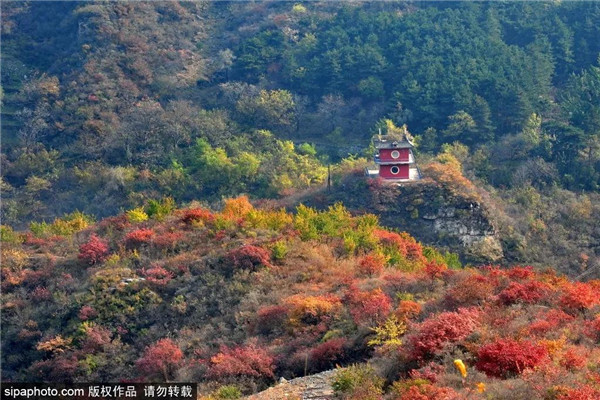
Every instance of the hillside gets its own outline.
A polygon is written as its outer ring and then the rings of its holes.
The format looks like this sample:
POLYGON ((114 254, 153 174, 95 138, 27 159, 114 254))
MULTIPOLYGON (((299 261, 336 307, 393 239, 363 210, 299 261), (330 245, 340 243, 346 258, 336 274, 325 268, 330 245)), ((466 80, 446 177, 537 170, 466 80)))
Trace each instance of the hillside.
POLYGON ((198 199, 216 204, 222 197, 250 193, 255 198, 274 198, 324 182, 325 165, 367 148, 369 135, 384 127, 386 117, 399 126, 406 123, 418 139, 420 153, 436 154, 446 145, 457 141, 467 146, 474 161, 473 174, 498 189, 556 187, 572 191, 596 192, 599 184, 598 120, 598 71, 600 8, 597 2, 520 3, 341 3, 155 2, 103 3, 9 2, 3 7, 2 132, 3 221, 24 228, 29 221, 48 220, 78 210, 102 218, 143 204, 145 200, 171 195, 180 205, 198 199))
POLYGON ((4 380, 55 381, 179 380, 200 382, 201 392, 218 397, 230 393, 250 393, 274 383, 281 377, 291 378, 368 360, 370 366, 354 366, 335 374, 334 386, 343 398, 361 399, 386 391, 386 398, 410 399, 418 393, 430 399, 492 396, 499 399, 536 398, 575 399, 579 392, 596 395, 599 333, 597 317, 600 286, 597 281, 573 282, 550 270, 536 271, 529 267, 464 269, 452 254, 443 254, 414 240, 411 236, 381 228, 375 215, 352 216, 339 204, 321 213, 301 205, 293 215, 282 211, 253 208, 245 197, 227 200, 219 213, 200 207, 175 210, 169 202, 157 203, 91 224, 79 214, 37 227, 34 232, 15 233, 6 228, 2 232, 2 364, 4 380), (459 357, 468 367, 467 379, 461 380, 452 363, 459 357))

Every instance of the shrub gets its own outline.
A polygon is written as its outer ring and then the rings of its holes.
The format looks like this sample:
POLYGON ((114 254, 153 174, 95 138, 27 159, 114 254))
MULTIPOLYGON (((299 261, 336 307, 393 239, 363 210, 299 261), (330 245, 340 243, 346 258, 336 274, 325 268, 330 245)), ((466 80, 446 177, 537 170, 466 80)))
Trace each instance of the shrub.
POLYGON ((412 300, 401 300, 395 313, 397 317, 401 320, 407 320, 412 319, 416 317, 420 314, 422 310, 422 306, 418 303, 412 300))
POLYGON ((107 242, 101 239, 94 234, 93 233, 87 243, 82 244, 79 248, 78 258, 87 264, 92 265, 105 261, 109 254, 109 248, 107 242))
POLYGON ((384 379, 376 375, 374 369, 367 365, 353 365, 344 369, 339 369, 335 374, 332 381, 332 386, 337 397, 343 400, 378 400, 382 399, 384 379))
POLYGON ((330 319, 340 310, 341 306, 340 299, 332 295, 314 296, 294 295, 283 301, 289 306, 289 321, 292 326, 309 325, 315 325, 319 323, 330 319))
POLYGON ((348 340, 344 338, 334 338, 318 345, 310 351, 309 359, 312 369, 318 371, 329 369, 342 362, 345 356, 344 346, 348 340))
POLYGON ((594 305, 598 304, 598 296, 595 290, 588 284, 580 282, 576 282, 566 286, 563 291, 563 294, 559 301, 561 306, 567 310, 574 311, 580 311, 591 308, 594 305))
POLYGON ((42 301, 47 301, 52 299, 53 297, 52 293, 46 288, 44 287, 38 286, 32 291, 31 296, 32 299, 37 302, 42 301))
POLYGON ((265 266, 270 266, 270 255, 268 251, 260 247, 249 245, 244 245, 228 253, 227 258, 235 268, 240 268, 253 270, 262 265, 265 266))
POLYGON ((183 354, 181 350, 171 339, 166 338, 158 341, 154 344, 147 347, 142 358, 138 359, 136 363, 137 368, 143 373, 151 376, 152 377, 159 377, 167 381, 170 379, 175 369, 179 364, 183 358, 183 354))
POLYGON ((560 365, 568 370, 572 371, 576 371, 582 368, 586 365, 588 358, 588 354, 582 349, 574 346, 570 346, 564 353, 560 361, 560 365))
POLYGON ((154 237, 155 233, 152 229, 137 229, 126 234, 124 241, 125 241, 126 246, 130 248, 137 247, 141 245, 150 243, 154 237))
POLYGON ((288 248, 285 241, 283 240, 279 240, 274 243, 271 248, 271 254, 273 259, 277 261, 280 261, 284 259, 288 252, 288 248))
POLYGON ((226 218, 233 219, 244 218, 248 213, 254 209, 247 196, 241 196, 231 199, 226 199, 225 204, 223 208, 222 213, 226 218))
POLYGON ((358 325, 364 324, 371 325, 378 323, 384 320, 391 311, 392 303, 391 299, 379 288, 366 292, 359 291, 356 287, 351 287, 348 292, 347 297, 349 304, 349 310, 355 323, 358 325))
POLYGON ((433 280, 437 279, 441 279, 445 276, 448 271, 448 267, 445 264, 434 261, 430 261, 426 263, 424 270, 425 274, 428 278, 433 280))
POLYGON ((142 270, 142 274, 146 279, 149 282, 159 286, 165 286, 174 277, 173 273, 159 266, 154 266, 147 270, 145 269, 142 270))
POLYGON ((181 221, 189 225, 193 223, 202 222, 205 224, 212 223, 215 219, 215 217, 210 210, 202 208, 196 208, 184 210, 181 217, 181 221))
POLYGON ((127 218, 129 222, 135 223, 139 223, 148 220, 148 214, 145 212, 143 207, 139 207, 134 209, 133 209, 126 212, 127 218))
POLYGON ((257 311, 257 329, 262 333, 268 333, 274 330, 283 326, 287 318, 288 308, 284 306, 280 305, 272 305, 270 306, 265 306, 261 308, 257 311))
POLYGON ((266 350, 254 344, 244 345, 233 348, 222 346, 219 353, 210 359, 210 366, 208 372, 209 377, 217 380, 238 379, 241 377, 250 377, 272 379, 274 378, 273 369, 273 359, 266 350))
POLYGON ((88 305, 84 305, 80 310, 78 314, 78 317, 83 321, 85 321, 91 318, 94 318, 98 314, 96 310, 92 307, 88 305))
POLYGON ((526 266, 524 267, 518 266, 511 268, 506 271, 506 275, 510 278, 514 280, 522 280, 531 279, 535 277, 535 272, 532 266, 526 266))
POLYGON ((176 244, 183 238, 183 234, 179 232, 166 232, 157 235, 152 244, 157 248, 162 249, 174 249, 176 244))
POLYGON ((369 254, 363 257, 360 261, 358 267, 359 272, 363 274, 368 276, 372 276, 380 273, 383 271, 386 261, 385 257, 383 255, 375 253, 376 254, 369 254))
POLYGON ((588 385, 584 385, 577 388, 567 389, 566 393, 562 393, 558 395, 557 400, 596 400, 600 398, 600 390, 588 385))
POLYGON ((393 315, 379 326, 371 329, 375 332, 375 338, 368 342, 369 345, 377 345, 389 347, 398 347, 402 345, 401 337, 403 336, 407 328, 404 320, 400 320, 395 316, 393 315))
POLYGON ((546 360, 548 356, 548 352, 546 347, 529 341, 519 341, 511 339, 500 339, 492 343, 482 346, 477 353, 478 360, 476 364, 476 368, 490 376, 501 378, 506 378, 520 374, 526 369, 536 367, 546 360))
POLYGON ((160 200, 149 200, 145 210, 148 216, 160 220, 164 219, 164 217, 172 213, 175 208, 175 203, 173 197, 167 197, 160 200))
POLYGON ((215 393, 215 397, 220 400, 233 400, 242 398, 242 393, 238 387, 233 385, 226 385, 219 388, 215 393))
POLYGON ((447 387, 437 387, 427 380, 423 379, 413 379, 405 381, 394 382, 392 390, 395 396, 390 399, 397 400, 457 400, 460 398, 458 394, 454 389, 447 387))
POLYGON ((525 303, 534 303, 540 300, 547 293, 548 287, 544 283, 537 281, 530 281, 525 283, 511 282, 508 287, 503 290, 499 295, 500 301, 506 305, 508 305, 520 302, 525 303))
POLYGON ((448 290, 448 298, 455 303, 463 306, 479 304, 487 299, 493 294, 494 288, 494 284, 491 279, 478 273, 471 273, 466 276, 466 278, 458 282, 448 290))
POLYGON ((410 339, 410 343, 413 348, 413 357, 419 360, 424 360, 436 354, 447 345, 464 339, 472 333, 479 324, 480 312, 473 308, 462 308, 455 312, 445 312, 432 317, 420 324, 415 334, 410 339))

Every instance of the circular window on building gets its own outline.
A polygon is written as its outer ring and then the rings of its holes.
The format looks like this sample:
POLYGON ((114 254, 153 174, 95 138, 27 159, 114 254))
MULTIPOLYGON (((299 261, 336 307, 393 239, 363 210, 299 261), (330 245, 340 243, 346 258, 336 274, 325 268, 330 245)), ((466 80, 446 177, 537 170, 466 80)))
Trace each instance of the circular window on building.
POLYGON ((391 166, 390 172, 395 175, 399 173, 399 167, 397 166, 393 166, 392 168, 391 166))
POLYGON ((400 156, 400 155, 399 151, 395 150, 391 152, 391 157, 395 159, 399 158, 400 156))

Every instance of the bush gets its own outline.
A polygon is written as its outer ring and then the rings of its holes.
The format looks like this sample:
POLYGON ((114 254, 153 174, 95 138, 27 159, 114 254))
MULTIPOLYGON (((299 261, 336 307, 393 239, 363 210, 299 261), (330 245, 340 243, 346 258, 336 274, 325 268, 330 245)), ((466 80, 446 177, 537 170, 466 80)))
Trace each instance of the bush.
POLYGON ((511 339, 501 339, 480 348, 477 354, 478 360, 476 364, 476 368, 490 376, 501 378, 506 378, 520 374, 526 369, 538 366, 548 358, 548 352, 547 347, 527 341, 519 341, 511 339))
POLYGON ((149 282, 159 286, 164 286, 170 282, 173 277, 173 273, 163 268, 158 266, 154 266, 147 270, 145 269, 142 270, 142 274, 146 279, 149 282))
POLYGON ((332 368, 337 364, 341 363, 345 356, 345 352, 344 347, 347 341, 345 338, 334 338, 318 345, 310 351, 309 359, 312 370, 321 371, 332 368))
POLYGON ((172 213, 175 208, 175 203, 172 197, 167 197, 160 200, 149 200, 145 210, 148 216, 160 220, 164 219, 164 217, 172 213))
POLYGON ((351 287, 348 292, 347 296, 349 304, 349 310, 355 323, 358 325, 364 324, 371 325, 376 324, 384 320, 390 312, 392 307, 392 301, 380 288, 367 292, 361 292, 355 287, 351 287))
POLYGON ((423 360, 435 355, 447 345, 464 339, 472 333, 479 324, 480 312, 473 308, 462 308, 455 312, 445 312, 432 317, 420 324, 416 333, 410 338, 410 342, 413 348, 413 356, 419 360, 423 360))
POLYGON ((250 377, 267 379, 272 380, 274 377, 273 357, 270 356, 266 350, 254 344, 244 345, 233 348, 222 346, 219 353, 210 359, 210 367, 207 374, 212 378, 218 380, 238 379, 242 377, 250 377))
POLYGON ((454 389, 447 387, 438 387, 434 385, 429 381, 425 379, 413 379, 405 381, 394 382, 392 390, 395 396, 390 399, 397 400, 457 400, 460 398, 458 394, 454 389))
POLYGON ((143 207, 139 207, 134 209, 133 209, 126 212, 127 218, 129 222, 135 223, 139 223, 148 220, 149 216, 145 212, 143 207))
POLYGON ((270 255, 268 251, 260 247, 249 245, 245 245, 241 247, 231 251, 227 256, 228 259, 235 268, 240 268, 254 270, 259 266, 270 266, 270 255))
POLYGON ((242 398, 242 393, 238 387, 233 385, 226 385, 219 388, 215 393, 215 397, 220 400, 233 400, 242 398))
POLYGON ((530 281, 525 283, 511 282, 508 287, 503 290, 499 295, 500 301, 507 305, 513 304, 518 302, 527 303, 534 303, 540 300, 547 293, 548 289, 547 285, 538 281, 530 281))
POLYGON ((124 240, 125 244, 128 248, 132 248, 140 246, 144 244, 150 243, 154 237, 155 233, 152 229, 137 229, 126 234, 124 240))
POLYGON ((202 208, 195 208, 193 209, 187 209, 182 212, 181 221, 189 225, 196 223, 201 222, 205 224, 212 223, 215 219, 215 217, 210 210, 202 208))
POLYGON ((372 366, 364 365, 353 365, 344 369, 341 369, 336 372, 332 382, 332 386, 336 395, 341 399, 346 400, 378 400, 382 399, 384 379, 376 375, 372 366))
POLYGON ((87 243, 82 244, 79 248, 78 258, 87 264, 92 265, 105 261, 109 254, 109 250, 108 243, 98 237, 93 233, 87 243))
POLYGON ((316 325, 324 321, 330 320, 334 315, 338 313, 341 307, 340 299, 332 295, 318 296, 312 296, 296 295, 288 298, 284 301, 289 307, 289 321, 292 326, 309 325, 316 325))
POLYGON ((138 359, 136 363, 137 368, 143 373, 150 377, 157 377, 162 379, 166 382, 171 378, 175 369, 179 364, 183 358, 183 354, 181 350, 171 339, 166 338, 158 341, 154 344, 147 347, 142 358, 138 359))
POLYGON ((590 308, 598 303, 598 295, 588 283, 576 282, 564 287, 563 294, 559 301, 561 306, 567 310, 572 311, 582 311, 590 308))
POLYGON ((385 257, 383 255, 375 253, 376 254, 369 254, 363 257, 359 262, 358 269, 360 273, 368 276, 372 276, 380 273, 383 271, 386 261, 385 257))

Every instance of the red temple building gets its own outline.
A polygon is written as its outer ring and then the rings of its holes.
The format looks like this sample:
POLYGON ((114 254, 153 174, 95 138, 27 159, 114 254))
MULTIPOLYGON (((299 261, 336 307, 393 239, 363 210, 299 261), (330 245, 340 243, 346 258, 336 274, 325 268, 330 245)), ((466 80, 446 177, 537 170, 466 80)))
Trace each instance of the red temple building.
POLYGON ((410 135, 404 125, 401 134, 389 135, 377 135, 373 137, 373 142, 376 152, 374 156, 374 160, 377 165, 378 169, 374 170, 367 169, 367 175, 373 177, 380 177, 385 180, 401 182, 417 180, 421 178, 420 172, 416 164, 413 150, 414 148, 410 135))

